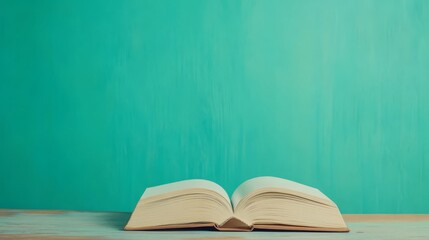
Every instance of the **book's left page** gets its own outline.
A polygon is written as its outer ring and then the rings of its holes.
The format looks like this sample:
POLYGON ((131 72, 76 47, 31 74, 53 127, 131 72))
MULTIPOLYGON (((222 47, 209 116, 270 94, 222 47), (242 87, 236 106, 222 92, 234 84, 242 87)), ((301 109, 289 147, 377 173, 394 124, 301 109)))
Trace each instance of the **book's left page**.
POLYGON ((217 184, 208 180, 196 179, 191 179, 153 187, 147 188, 137 204, 137 205, 131 216, 129 221, 125 228, 127 230, 147 230, 160 229, 187 228, 209 226, 214 226, 222 223, 233 215, 233 210, 229 198, 225 190, 217 184))
POLYGON ((141 198, 147 198, 164 194, 191 189, 206 189, 217 193, 221 196, 227 201, 230 201, 229 197, 225 190, 219 185, 211 181, 202 179, 192 179, 190 180, 186 180, 175 182, 147 188, 143 194, 141 198))

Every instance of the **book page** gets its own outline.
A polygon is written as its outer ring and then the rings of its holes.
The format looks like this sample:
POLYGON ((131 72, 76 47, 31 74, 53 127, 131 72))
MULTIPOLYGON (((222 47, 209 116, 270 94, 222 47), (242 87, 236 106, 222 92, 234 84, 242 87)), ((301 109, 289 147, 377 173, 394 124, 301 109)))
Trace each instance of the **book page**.
POLYGON ((200 188, 210 190, 217 193, 226 199, 229 204, 230 200, 225 190, 220 186, 212 181, 200 179, 192 179, 190 180, 186 180, 175 182, 154 187, 147 188, 141 198, 146 198, 166 193, 190 189, 200 188))
POLYGON ((298 192, 309 195, 332 201, 317 189, 299 183, 284 179, 275 177, 265 176, 263 177, 258 177, 250 179, 241 184, 234 192, 231 199, 232 204, 234 209, 243 198, 252 192, 264 188, 280 188, 292 190, 298 192))

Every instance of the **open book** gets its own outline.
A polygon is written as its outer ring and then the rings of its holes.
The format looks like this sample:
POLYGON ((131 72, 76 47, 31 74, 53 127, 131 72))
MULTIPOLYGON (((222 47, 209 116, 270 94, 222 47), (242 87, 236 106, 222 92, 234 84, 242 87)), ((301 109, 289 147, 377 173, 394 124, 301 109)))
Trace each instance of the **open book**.
POLYGON ((207 180, 188 180, 147 188, 140 199, 124 230, 150 230, 205 227, 214 227, 219 230, 234 231, 250 231, 254 229, 288 230, 303 231, 326 231, 345 232, 349 231, 336 204, 321 192, 314 188, 288 180, 274 177, 258 177, 246 181, 237 188, 230 199, 224 189, 215 183, 207 180))

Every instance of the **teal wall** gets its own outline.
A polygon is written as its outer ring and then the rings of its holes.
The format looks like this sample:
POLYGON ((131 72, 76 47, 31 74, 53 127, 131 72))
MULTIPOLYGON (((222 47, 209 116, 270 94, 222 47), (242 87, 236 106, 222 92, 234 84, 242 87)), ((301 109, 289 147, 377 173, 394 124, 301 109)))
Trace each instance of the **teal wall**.
POLYGON ((199 1, 104 1, 30 1, 0 0, 0 208, 27 208, 130 211, 146 187, 189 178, 205 178, 219 182, 230 194, 239 183, 254 176, 271 175, 287 178, 317 187, 334 199, 345 213, 429 213, 429 1, 299 1, 199 1))

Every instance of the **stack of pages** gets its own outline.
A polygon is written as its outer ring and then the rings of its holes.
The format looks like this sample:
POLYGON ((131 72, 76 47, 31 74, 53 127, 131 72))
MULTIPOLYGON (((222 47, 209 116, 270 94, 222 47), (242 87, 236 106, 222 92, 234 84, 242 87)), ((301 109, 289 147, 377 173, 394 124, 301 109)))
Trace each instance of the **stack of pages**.
POLYGON ((213 227, 219 230, 230 231, 250 231, 254 229, 277 230, 349 232, 349 230, 336 204, 317 189, 285 179, 274 177, 258 177, 246 181, 237 188, 230 199, 225 190, 216 183, 206 180, 187 180, 148 188, 141 197, 126 226, 125 230, 151 230, 184 228, 213 227))

